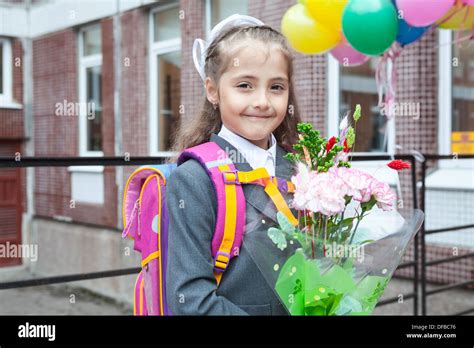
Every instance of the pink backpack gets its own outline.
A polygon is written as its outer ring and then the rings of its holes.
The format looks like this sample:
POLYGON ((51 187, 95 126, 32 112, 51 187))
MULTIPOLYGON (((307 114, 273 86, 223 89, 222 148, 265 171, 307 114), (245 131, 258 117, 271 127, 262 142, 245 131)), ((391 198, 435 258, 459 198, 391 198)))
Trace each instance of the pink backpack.
POLYGON ((265 168, 260 168, 247 172, 237 171, 233 163, 226 153, 215 142, 209 142, 184 150, 178 160, 178 164, 153 165, 140 167, 131 174, 125 186, 122 211, 124 230, 122 236, 134 239, 134 249, 142 255, 141 270, 136 280, 134 294, 134 315, 171 315, 166 299, 166 279, 168 232, 168 217, 165 192, 166 181, 172 171, 179 165, 191 158, 197 160, 206 170, 213 184, 217 199, 217 211, 216 224, 211 249, 214 260, 214 273, 218 285, 231 259, 238 255, 244 233, 246 213, 246 204, 241 184, 257 184, 263 186, 279 211, 285 214, 293 224, 298 223, 286 204, 280 192, 294 192, 293 184, 283 179, 269 176, 265 168), (141 206, 148 207, 142 210, 141 206))

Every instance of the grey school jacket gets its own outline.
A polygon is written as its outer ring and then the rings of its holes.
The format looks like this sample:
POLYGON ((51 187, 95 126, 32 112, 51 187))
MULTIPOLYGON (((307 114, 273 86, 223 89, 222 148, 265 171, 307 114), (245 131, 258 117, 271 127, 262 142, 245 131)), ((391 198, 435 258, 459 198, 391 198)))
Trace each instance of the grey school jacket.
MULTIPOLYGON (((211 181, 205 171, 196 160, 190 159, 175 169, 169 178, 166 189, 167 205, 169 216, 169 236, 166 293, 167 300, 173 315, 288 315, 274 291, 264 278, 245 245, 247 241, 246 237, 237 257, 232 258, 218 288, 213 272, 213 259, 211 253, 211 244, 215 226, 217 202, 211 181)), ((266 233, 269 227, 276 225, 276 209, 261 185, 242 185, 246 202, 246 227, 251 226, 252 233, 266 233)), ((216 134, 212 134, 210 139, 230 154, 236 154, 234 163, 238 171, 249 171, 253 169, 234 146, 216 134)), ((277 144, 275 175, 290 180, 293 173, 292 164, 283 157, 287 152, 277 144)), ((283 193, 285 200, 289 203, 290 195, 283 193)))

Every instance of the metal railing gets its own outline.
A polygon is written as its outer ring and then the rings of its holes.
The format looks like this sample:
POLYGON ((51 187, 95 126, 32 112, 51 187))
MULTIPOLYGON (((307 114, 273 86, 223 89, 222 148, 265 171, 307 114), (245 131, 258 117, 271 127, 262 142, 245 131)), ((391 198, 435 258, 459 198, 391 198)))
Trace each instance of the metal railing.
MULTIPOLYGON (((451 257, 427 261, 426 258, 426 235, 444 232, 455 231, 468 228, 473 228, 474 224, 454 226, 445 228, 435 229, 426 229, 425 225, 426 218, 423 222, 420 232, 421 238, 421 277, 420 281, 421 285, 421 315, 427 315, 427 300, 428 296, 474 284, 474 279, 472 279, 453 284, 449 284, 436 289, 428 290, 426 288, 427 283, 426 276, 426 269, 431 266, 443 263, 454 261, 471 257, 474 257, 474 252, 464 254, 451 257)), ((423 154, 424 160, 421 164, 421 210, 425 212, 426 192, 426 175, 428 167, 427 162, 431 160, 453 160, 454 155, 423 154)), ((462 315, 474 312, 474 307, 452 314, 453 315, 462 315)), ((456 160, 463 159, 474 159, 474 155, 458 155, 456 160)))
MULTIPOLYGON (((474 283, 472 280, 447 286, 434 290, 426 291, 426 267, 439 263, 451 261, 474 255, 474 253, 433 261, 426 262, 426 247, 425 234, 452 231, 470 227, 474 227, 474 225, 460 226, 435 230, 425 230, 423 221, 422 229, 414 237, 413 260, 400 264, 397 269, 413 267, 413 292, 402 294, 404 299, 413 299, 413 315, 418 315, 419 300, 421 297, 421 314, 426 316, 426 300, 427 296, 474 283), (419 266, 421 261, 421 274, 419 274, 419 266), (421 257, 420 259, 419 250, 420 245, 421 257), (421 283, 421 293, 419 290, 421 283)), ((137 166, 149 164, 162 164, 167 159, 163 157, 134 157, 127 160, 121 157, 82 157, 78 158, 56 157, 29 158, 25 157, 18 160, 11 158, 0 158, 0 168, 50 167, 85 166, 97 165, 110 166, 137 166)), ((86 280, 137 274, 142 269, 138 267, 123 269, 37 278, 25 280, 4 282, 0 283, 0 290, 57 284, 86 280)), ((452 158, 452 156, 428 155, 423 155, 424 159, 421 168, 421 205, 419 205, 417 190, 417 162, 420 158, 410 154, 402 154, 393 156, 387 155, 361 155, 353 154, 352 161, 377 161, 397 159, 409 161, 411 165, 412 204, 414 208, 421 208, 424 212, 425 204, 425 191, 426 161, 432 159, 452 158)), ((377 306, 381 306, 398 302, 399 298, 395 297, 380 301, 377 306)), ((455 314, 459 315, 472 312, 474 308, 455 314)), ((458 158, 474 158, 474 156, 458 156, 458 158)))

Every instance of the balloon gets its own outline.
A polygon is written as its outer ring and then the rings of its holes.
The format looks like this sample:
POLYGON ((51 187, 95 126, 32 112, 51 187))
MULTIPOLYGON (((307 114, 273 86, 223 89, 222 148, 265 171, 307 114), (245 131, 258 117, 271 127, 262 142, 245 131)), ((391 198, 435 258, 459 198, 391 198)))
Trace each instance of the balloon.
POLYGON ((407 45, 414 42, 420 38, 431 26, 419 27, 410 26, 405 20, 399 18, 399 22, 398 34, 396 39, 402 46, 407 45))
POLYGON ((431 1, 423 0, 396 0, 397 7, 404 20, 409 24, 413 26, 420 27, 430 25, 432 24, 445 15, 454 4, 456 0, 429 0, 431 1))
POLYGON ((308 11, 313 18, 318 22, 332 29, 340 31, 342 26, 342 14, 348 0, 306 0, 305 5, 308 11))
POLYGON ((462 2, 457 2, 455 6, 442 18, 436 22, 440 28, 446 29, 463 30, 471 29, 474 25, 474 6, 463 6, 462 2))
POLYGON ((347 41, 344 37, 340 44, 331 50, 331 54, 334 58, 338 60, 341 65, 346 66, 355 66, 363 64, 368 61, 370 57, 363 54, 354 49, 347 41))
POLYGON ((315 54, 322 53, 336 46, 341 39, 341 35, 339 32, 332 30, 317 22, 310 16, 304 5, 298 3, 287 10, 282 19, 281 26, 282 32, 288 40, 290 44, 296 51, 307 54, 315 54))
POLYGON ((343 13, 342 26, 344 35, 351 46, 361 53, 368 55, 378 55, 383 53, 395 40, 398 30, 398 22, 396 10, 390 0, 350 0, 343 13))

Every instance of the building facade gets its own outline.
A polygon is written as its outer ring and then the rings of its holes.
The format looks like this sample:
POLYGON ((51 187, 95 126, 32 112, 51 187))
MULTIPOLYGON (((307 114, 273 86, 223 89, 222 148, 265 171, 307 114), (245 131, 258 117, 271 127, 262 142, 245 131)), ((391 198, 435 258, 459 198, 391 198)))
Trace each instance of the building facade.
MULTIPOLYGON (((204 100, 204 88, 192 61, 192 47, 195 38, 206 38, 214 24, 234 13, 249 14, 279 30, 283 14, 295 2, 288 0, 190 0, 168 1, 130 0, 84 1, 0 1, 0 156, 70 157, 85 156, 169 156, 171 140, 179 122, 186 122, 197 115, 204 100)), ((360 67, 343 67, 329 54, 307 56, 295 53, 295 88, 302 119, 312 123, 325 135, 336 134, 340 117, 360 103, 364 114, 358 126, 357 152, 370 154, 425 153, 474 153, 474 48, 472 44, 450 45, 454 34, 448 30, 431 30, 417 43, 405 47, 395 63, 398 78, 396 88, 399 113, 390 121, 381 114, 374 75, 379 57, 374 57, 360 67)), ((1 169, 0 174, 0 198, 1 212, 0 243, 36 243, 40 249, 37 262, 15 258, 0 261, 0 266, 26 267, 36 275, 56 275, 107 270, 137 266, 139 259, 129 242, 121 239, 121 205, 124 183, 134 168, 127 166, 71 166, 28 169, 1 169)), ((426 220, 428 229, 472 222, 474 191, 473 162, 455 159, 433 163, 427 179, 426 220)), ((473 229, 427 237, 429 247, 428 258, 472 251, 474 247, 473 229)), ((126 276, 79 283, 84 287, 130 303, 134 277, 126 276)), ((452 282, 473 277, 474 265, 472 259, 429 268, 428 279, 439 282, 452 282)), ((380 162, 364 162, 357 165, 394 185, 397 178, 380 162)), ((403 173, 401 178, 404 206, 411 206, 412 191, 409 174, 403 173)), ((411 276, 410 270, 401 270, 400 275, 411 276)))

